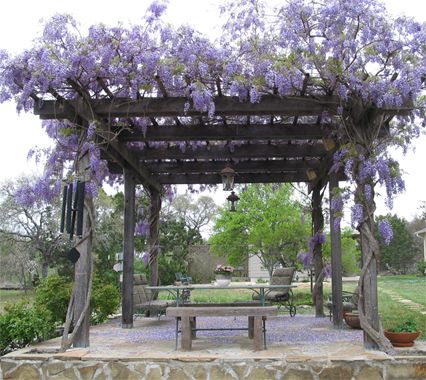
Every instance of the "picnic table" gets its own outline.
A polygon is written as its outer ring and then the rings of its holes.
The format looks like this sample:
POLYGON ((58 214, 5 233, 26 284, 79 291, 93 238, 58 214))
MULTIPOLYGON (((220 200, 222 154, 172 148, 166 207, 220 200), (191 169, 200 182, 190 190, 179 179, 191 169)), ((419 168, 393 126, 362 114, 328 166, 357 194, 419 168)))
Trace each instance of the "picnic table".
POLYGON ((289 291, 297 285, 244 284, 232 284, 224 286, 213 284, 184 284, 180 285, 150 286, 147 289, 169 292, 176 300, 176 307, 168 307, 165 315, 176 318, 176 329, 175 333, 177 350, 179 332, 182 336, 181 341, 181 348, 184 350, 192 350, 192 340, 196 338, 196 331, 213 330, 247 330, 249 338, 253 339, 254 345, 254 350, 266 349, 266 320, 268 316, 273 316, 278 315, 278 308, 275 306, 269 306, 266 302, 266 295, 273 290, 289 288, 289 291), (185 291, 198 289, 209 290, 226 290, 247 289, 251 290, 258 295, 258 300, 254 301, 238 301, 227 303, 193 303, 185 301, 182 295, 185 291), (248 328, 241 328, 225 327, 204 329, 196 327, 196 321, 197 317, 225 317, 228 316, 235 317, 240 316, 244 316, 248 318, 248 328))

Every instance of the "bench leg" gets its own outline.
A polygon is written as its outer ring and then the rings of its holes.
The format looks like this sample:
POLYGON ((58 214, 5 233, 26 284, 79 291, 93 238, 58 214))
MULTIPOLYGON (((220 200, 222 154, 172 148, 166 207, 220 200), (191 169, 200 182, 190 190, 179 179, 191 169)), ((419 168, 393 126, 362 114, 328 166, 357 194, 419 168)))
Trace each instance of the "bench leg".
POLYGON ((253 339, 254 337, 253 330, 254 332, 254 318, 253 316, 249 316, 248 319, 248 335, 249 339, 253 339))
POLYGON ((264 337, 263 330, 262 316, 255 316, 254 319, 253 334, 254 332, 254 350, 257 351, 262 350, 263 346, 263 335, 264 337))
POLYGON ((266 316, 264 317, 262 317, 262 323, 263 339, 264 347, 265 351, 267 349, 266 344, 266 316))
POLYGON ((196 339, 196 317, 190 317, 191 333, 191 335, 192 339, 196 339))
POLYGON ((191 350, 192 348, 192 331, 191 326, 190 317, 185 316, 181 318, 181 322, 182 326, 181 327, 182 332, 181 339, 181 346, 182 350, 191 350))
POLYGON ((176 321, 175 336, 175 350, 179 349, 178 348, 178 341, 179 327, 179 323, 180 317, 176 317, 176 321))

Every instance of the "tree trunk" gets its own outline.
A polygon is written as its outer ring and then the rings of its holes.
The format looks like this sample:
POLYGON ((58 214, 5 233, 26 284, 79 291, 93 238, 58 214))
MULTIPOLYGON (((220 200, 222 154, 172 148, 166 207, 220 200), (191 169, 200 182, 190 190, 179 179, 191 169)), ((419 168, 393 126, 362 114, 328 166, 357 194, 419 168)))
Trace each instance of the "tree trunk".
MULTIPOLYGON (((313 248, 313 260, 315 275, 315 284, 313 290, 312 296, 315 307, 315 317, 324 317, 323 292, 323 286, 324 272, 322 254, 322 245, 315 238, 315 244, 313 248)), ((313 188, 312 199, 312 211, 313 233, 313 237, 323 233, 324 223, 321 201, 322 203, 321 187, 320 183, 313 188)))
POLYGON ((43 258, 42 265, 41 273, 42 277, 43 278, 47 278, 48 274, 49 263, 48 260, 47 260, 43 258))

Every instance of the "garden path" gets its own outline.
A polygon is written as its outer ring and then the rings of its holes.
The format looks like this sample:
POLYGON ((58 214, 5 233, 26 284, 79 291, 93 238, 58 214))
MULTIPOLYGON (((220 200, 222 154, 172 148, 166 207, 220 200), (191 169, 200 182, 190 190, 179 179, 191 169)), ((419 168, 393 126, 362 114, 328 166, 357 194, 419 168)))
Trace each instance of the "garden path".
POLYGON ((385 289, 382 287, 378 287, 378 290, 388 295, 392 300, 396 301, 405 305, 411 309, 419 312, 424 315, 426 315, 426 308, 422 305, 411 300, 405 299, 391 289, 385 289))

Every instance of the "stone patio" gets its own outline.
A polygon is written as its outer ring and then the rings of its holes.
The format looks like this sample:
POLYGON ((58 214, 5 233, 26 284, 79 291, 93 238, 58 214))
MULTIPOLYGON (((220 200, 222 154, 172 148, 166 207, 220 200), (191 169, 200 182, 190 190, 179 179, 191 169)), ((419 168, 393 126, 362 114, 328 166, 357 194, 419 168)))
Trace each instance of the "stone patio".
MULTIPOLYGON (((356 379, 424 379, 426 375, 426 341, 418 341, 413 348, 398 350, 398 356, 391 357, 381 352, 363 350, 362 331, 346 328, 336 331, 328 319, 302 315, 291 318, 285 313, 267 320, 267 350, 254 352, 245 331, 199 331, 191 352, 175 350, 175 322, 166 318, 135 318, 134 329, 121 329, 119 318, 91 328, 90 347, 86 349, 72 349, 59 354, 60 337, 38 345, 17 351, 2 357, 0 378, 9 379, 198 379, 356 379)), ((200 318, 196 325, 205 328, 223 326, 241 327, 246 324, 245 318, 200 318)))

